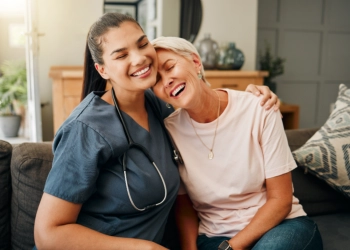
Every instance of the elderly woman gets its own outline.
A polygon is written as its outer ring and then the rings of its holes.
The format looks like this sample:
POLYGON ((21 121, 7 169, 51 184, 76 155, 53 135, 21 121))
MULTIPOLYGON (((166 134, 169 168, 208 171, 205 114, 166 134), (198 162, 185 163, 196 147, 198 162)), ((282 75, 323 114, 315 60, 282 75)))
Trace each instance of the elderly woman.
POLYGON ((161 37, 151 41, 158 55, 158 78, 153 90, 158 97, 179 108, 165 119, 165 124, 182 155, 184 162, 179 168, 181 179, 184 185, 180 189, 176 204, 177 220, 183 249, 255 249, 322 249, 322 240, 316 224, 305 213, 297 198, 293 196, 291 172, 296 166, 289 148, 279 112, 264 109, 259 104, 259 99, 245 92, 226 89, 211 89, 205 77, 201 60, 194 46, 184 39, 172 37, 161 37))

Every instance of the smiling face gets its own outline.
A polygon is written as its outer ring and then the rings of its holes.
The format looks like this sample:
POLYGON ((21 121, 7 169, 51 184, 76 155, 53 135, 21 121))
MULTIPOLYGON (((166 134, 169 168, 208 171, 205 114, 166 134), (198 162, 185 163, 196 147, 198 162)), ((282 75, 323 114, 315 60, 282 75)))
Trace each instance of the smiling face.
POLYGON ((174 106, 182 108, 190 108, 195 102, 197 94, 201 91, 203 82, 197 76, 201 68, 201 64, 199 58, 194 53, 191 58, 187 58, 165 49, 157 49, 158 65, 158 73, 157 82, 153 88, 154 93, 160 98, 166 102, 171 104, 174 106))
POLYGON ((155 50, 144 33, 138 25, 128 21, 123 23, 118 27, 110 28, 101 38, 103 52, 103 56, 102 56, 104 64, 102 65, 95 63, 95 66, 97 70, 103 78, 108 79, 116 90, 139 91, 143 91, 153 86, 156 80, 157 70, 157 60, 155 50))

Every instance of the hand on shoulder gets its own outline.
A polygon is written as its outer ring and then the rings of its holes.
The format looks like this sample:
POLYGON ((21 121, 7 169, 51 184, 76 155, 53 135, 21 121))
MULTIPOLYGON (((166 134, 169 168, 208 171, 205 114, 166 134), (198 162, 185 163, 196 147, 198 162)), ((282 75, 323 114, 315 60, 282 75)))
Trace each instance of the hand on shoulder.
POLYGON ((260 104, 267 110, 271 109, 273 107, 275 112, 276 111, 279 110, 280 104, 281 104, 279 99, 277 95, 270 90, 268 86, 263 85, 259 85, 249 84, 246 89, 247 90, 244 91, 249 92, 257 96, 261 96, 262 95, 261 103, 260 104))

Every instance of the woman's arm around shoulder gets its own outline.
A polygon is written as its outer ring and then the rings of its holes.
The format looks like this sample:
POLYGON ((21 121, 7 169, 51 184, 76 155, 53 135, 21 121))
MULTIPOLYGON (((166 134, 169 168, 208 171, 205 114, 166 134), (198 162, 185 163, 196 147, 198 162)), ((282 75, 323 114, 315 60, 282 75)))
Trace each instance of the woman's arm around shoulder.
POLYGON ((144 240, 109 236, 98 232, 78 224, 76 222, 81 209, 82 205, 69 202, 46 193, 44 193, 40 202, 35 221, 34 230, 34 235, 36 247, 40 250, 41 249, 114 249, 132 250, 133 249, 145 249, 164 250, 165 248, 155 243, 144 240))
POLYGON ((245 91, 248 92, 252 93, 257 96, 263 95, 262 96, 260 104, 262 106, 267 110, 271 109, 273 107, 276 112, 279 108, 281 104, 281 103, 277 95, 270 90, 268 86, 263 85, 259 85, 249 84, 246 89, 245 91))

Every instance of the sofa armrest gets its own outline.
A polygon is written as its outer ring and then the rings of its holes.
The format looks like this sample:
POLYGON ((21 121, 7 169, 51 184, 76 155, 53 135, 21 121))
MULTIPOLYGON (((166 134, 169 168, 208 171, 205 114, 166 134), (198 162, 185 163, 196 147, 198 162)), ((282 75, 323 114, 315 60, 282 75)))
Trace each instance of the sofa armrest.
POLYGON ((39 203, 41 199, 46 179, 52 165, 53 156, 51 143, 23 143, 13 147, 11 163, 11 176, 12 188, 11 211, 11 231, 12 249, 32 249, 34 245, 34 238, 33 233, 35 217, 39 203))
POLYGON ((11 144, 5 141, 0 140, 0 249, 11 249, 10 242, 10 208, 11 188, 10 165, 11 160, 12 148, 11 144))

